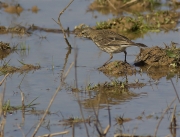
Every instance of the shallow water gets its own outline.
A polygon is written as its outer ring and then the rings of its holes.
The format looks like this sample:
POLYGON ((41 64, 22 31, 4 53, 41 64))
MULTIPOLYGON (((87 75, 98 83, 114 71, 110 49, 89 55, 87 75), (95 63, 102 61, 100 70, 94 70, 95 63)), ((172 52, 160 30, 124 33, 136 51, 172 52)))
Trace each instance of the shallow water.
MULTIPOLYGON (((12 34, 0 35, 1 42, 10 42, 10 45, 25 43, 29 48, 29 50, 15 52, 11 54, 5 59, 6 61, 10 60, 9 64, 16 67, 21 66, 20 62, 18 60, 28 64, 39 64, 41 69, 24 74, 15 73, 8 77, 6 83, 5 101, 9 99, 12 106, 17 106, 21 105, 21 89, 25 95, 25 104, 29 103, 37 97, 34 103, 40 103, 34 107, 37 110, 46 110, 50 100, 60 83, 60 77, 68 50, 62 33, 48 33, 41 31, 35 31, 30 37, 14 35, 12 39, 12 34), (40 39, 43 35, 47 39, 40 39), (21 88, 17 88, 21 82, 21 88)), ((147 93, 125 101, 113 99, 114 103, 110 103, 111 120, 112 122, 111 128, 107 136, 112 136, 116 133, 120 133, 120 129, 125 133, 140 135, 153 135, 157 124, 159 120, 155 117, 160 117, 162 113, 176 96, 171 81, 166 79, 166 77, 159 79, 158 84, 145 73, 141 75, 139 74, 131 76, 128 76, 128 82, 134 82, 137 78, 140 82, 147 83, 147 86, 137 89, 131 89, 129 90, 135 93, 147 93), (123 124, 123 127, 115 124, 115 117, 122 116, 125 118, 132 118, 133 120, 123 124), (142 115, 143 116, 142 120, 134 119, 137 117, 142 115), (152 113, 153 117, 149 119, 145 118, 152 113)), ((77 66, 77 82, 79 88, 84 87, 89 83, 102 83, 116 78, 110 78, 97 70, 109 57, 108 53, 101 52, 92 41, 75 37, 72 34, 67 38, 74 48, 71 51, 67 59, 66 70, 74 60, 75 48, 76 46, 78 49, 77 66)), ((59 27, 52 19, 53 17, 56 21, 59 13, 68 3, 68 1, 60 1, 56 0, 52 1, 45 0, 34 1, 36 0, 29 1, 17 0, 16 2, 20 3, 25 10, 19 16, 15 14, 9 14, 0 9, 1 19, 0 24, 6 26, 12 26, 15 24, 20 24, 27 27, 33 24, 43 27, 60 29, 59 27), (27 10, 36 4, 40 10, 36 14, 27 10)), ((80 109, 77 100, 76 93, 66 88, 71 87, 75 87, 75 70, 74 66, 70 71, 65 81, 66 85, 58 94, 50 110, 52 114, 47 116, 37 135, 41 135, 69 130, 71 132, 64 136, 72 136, 71 128, 62 126, 59 121, 64 118, 75 117, 81 117, 80 109)), ((61 18, 64 29, 68 27, 73 30, 74 26, 84 23, 93 26, 97 21, 106 20, 113 17, 110 13, 107 17, 97 12, 86 12, 88 6, 92 1, 77 0, 73 2, 68 9, 64 13, 61 18), (98 18, 94 19, 93 15, 97 15, 98 18)), ((42 116, 42 113, 36 115, 28 112, 25 116, 25 120, 23 123, 21 110, 7 115, 4 136, 23 136, 22 132, 28 136, 31 136, 34 131, 35 127, 42 116), (21 126, 21 130, 17 127, 21 126)), ((170 44, 171 41, 178 43, 180 43, 179 37, 180 33, 171 31, 167 33, 162 32, 158 33, 149 33, 142 38, 137 39, 133 41, 144 43, 150 47, 157 45, 163 47, 163 43, 170 44)), ((171 113, 165 114, 165 116, 158 130, 158 136, 165 136, 170 134, 169 127, 171 113)), ((107 107, 102 107, 100 110, 99 119, 104 129, 108 124, 108 114, 107 107)), ((138 47, 132 47, 127 49, 128 56, 127 59, 130 64, 134 63, 135 57, 139 52, 138 47)), ((75 136, 86 136, 84 124, 79 124, 75 129, 75 136)), ((83 112, 86 118, 94 115, 92 108, 86 107, 82 102, 83 112)), ((92 122, 88 129, 91 136, 97 136, 98 134, 92 122)), ((87 93, 83 90, 80 99, 85 103, 89 97, 87 93)), ((120 54, 115 54, 113 60, 124 60, 124 53, 118 53, 120 54)), ((179 81, 176 81, 176 77, 171 78, 172 79, 178 92, 180 87, 179 81)), ((177 101, 177 112, 179 112, 179 106, 177 101)), ((104 102, 99 105, 108 106, 104 102)), ((118 79, 124 81, 124 78, 119 77, 118 79)), ((176 135, 180 135, 178 129, 176 135)), ((179 119, 178 114, 177 116, 177 122, 179 119)), ((1 91, 3 90, 3 86, 1 86, 1 91)), ((2 80, 3 76, 0 77, 2 80)))

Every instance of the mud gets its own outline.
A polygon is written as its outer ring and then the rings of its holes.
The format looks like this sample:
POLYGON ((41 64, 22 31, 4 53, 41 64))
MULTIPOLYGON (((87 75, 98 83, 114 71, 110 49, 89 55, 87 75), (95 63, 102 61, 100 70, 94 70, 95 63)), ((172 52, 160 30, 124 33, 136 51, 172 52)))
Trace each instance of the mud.
POLYGON ((180 48, 172 47, 175 45, 170 45, 172 46, 166 46, 165 48, 161 48, 157 46, 148 48, 141 49, 139 54, 136 58, 136 62, 135 65, 138 66, 142 65, 159 66, 173 66, 173 64, 177 66, 179 66, 180 64, 179 54, 180 52, 180 48))
POLYGON ((120 61, 115 61, 111 62, 107 64, 106 65, 99 68, 97 69, 100 71, 104 73, 105 75, 110 76, 118 77, 121 76, 132 75, 136 73, 138 71, 135 69, 136 68, 132 66, 126 62, 120 61))
POLYGON ((4 66, 0 67, 0 71, 2 74, 11 73, 21 73, 28 72, 34 70, 40 69, 40 66, 36 66, 29 64, 25 64, 22 66, 18 68, 16 67, 10 66, 6 64, 7 65, 2 65, 4 66))
POLYGON ((124 11, 131 12, 139 12, 148 11, 152 9, 152 8, 156 6, 161 6, 159 5, 161 4, 156 1, 152 2, 144 0, 134 1, 127 1, 119 0, 121 1, 113 0, 109 1, 103 0, 100 1, 94 0, 94 2, 92 2, 89 6, 88 12, 89 11, 97 11, 101 13, 106 15, 107 14, 112 13, 116 15, 117 14, 123 13, 124 11))
POLYGON ((2 51, 7 52, 11 50, 11 46, 10 48, 9 43, 7 43, 0 41, 0 51, 2 51))

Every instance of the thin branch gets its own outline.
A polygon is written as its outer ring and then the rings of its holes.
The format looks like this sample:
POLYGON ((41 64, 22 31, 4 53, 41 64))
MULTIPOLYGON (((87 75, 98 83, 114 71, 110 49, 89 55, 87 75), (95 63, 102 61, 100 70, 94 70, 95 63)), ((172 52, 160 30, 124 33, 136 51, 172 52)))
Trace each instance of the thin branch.
POLYGON ((69 4, 59 13, 58 22, 57 22, 53 19, 60 27, 64 35, 64 38, 69 48, 72 48, 70 44, 67 39, 66 34, 62 25, 60 21, 60 17, 64 12, 70 5, 74 0, 71 0, 69 4))
POLYGON ((22 122, 24 125, 25 117, 25 109, 24 98, 24 94, 20 88, 21 93, 21 97, 22 107, 22 122))
POLYGON ((25 77, 27 73, 25 73, 18 87, 20 88, 21 85, 23 80, 24 80, 25 77))
POLYGON ((0 83, 0 87, 4 81, 9 74, 8 72, 1 81, 0 83))
POLYGON ((170 108, 175 101, 177 97, 175 97, 171 103, 166 109, 161 116, 161 117, 156 127, 156 128, 155 132, 154 137, 156 137, 159 126, 161 122, 164 117, 164 116, 166 113, 170 108))
POLYGON ((4 92, 0 93, 0 116, 1 120, 0 125, 0 135, 3 137, 4 135, 4 130, 6 122, 6 118, 5 113, 3 117, 3 106, 5 93, 6 83, 6 79, 4 83, 3 91, 4 92))
POLYGON ((101 124, 98 117, 99 115, 99 108, 100 104, 99 106, 101 98, 101 94, 99 94, 98 97, 98 102, 97 105, 98 103, 97 108, 96 112, 95 109, 92 103, 92 107, 96 118, 95 128, 96 126, 97 131, 99 134, 100 136, 102 131, 103 131, 102 128, 101 124), (99 131, 98 124, 100 126, 100 130, 99 131))
POLYGON ((180 102, 180 101, 177 91, 173 82, 172 79, 170 79, 172 84, 177 97, 179 102, 180 102))
MULTIPOLYGON (((76 95, 77 99, 81 114, 82 118, 84 122, 83 122, 85 127, 87 136, 89 137, 89 134, 87 126, 85 120, 82 108, 81 103, 79 97, 79 93, 76 93, 76 95)), ((75 51, 75 58, 74 56, 75 62, 74 60, 75 64, 74 66, 75 68, 75 83, 76 89, 78 89, 77 76, 77 62, 78 50, 76 46, 75 51)))
POLYGON ((64 76, 63 76, 65 68, 66 68, 66 66, 68 59, 70 53, 71 55, 71 48, 69 48, 66 54, 65 61, 62 69, 61 76, 61 81, 63 81, 64 76))
POLYGON ((117 10, 115 6, 110 2, 112 1, 107 0, 112 8, 115 10, 117 10))
POLYGON ((55 133, 42 135, 43 136, 37 136, 40 137, 51 137, 59 135, 61 135, 69 133, 69 131, 62 131, 64 132, 59 132, 55 133))
POLYGON ((64 73, 63 80, 66 79, 66 78, 69 73, 69 72, 74 64, 74 63, 73 61, 65 74, 64 73))
MULTIPOLYGON (((61 89, 64 83, 65 82, 61 82, 61 83, 55 92, 49 103, 49 104, 46 110, 41 119, 36 127, 36 128, 32 136, 33 137, 34 137, 39 129, 47 114, 54 100, 58 93, 61 89)), ((70 67, 72 67, 72 64, 74 63, 71 63, 70 67)), ((65 79, 66 77, 64 77, 64 81, 65 79)), ((66 75, 67 76, 67 72, 66 75)), ((69 69, 68 70, 69 72, 69 69)))
POLYGON ((120 8, 124 8, 125 7, 130 6, 135 3, 139 1, 137 0, 132 0, 128 2, 121 6, 120 8))
POLYGON ((176 109, 176 105, 175 103, 174 107, 171 119, 170 126, 171 131, 174 127, 175 130, 176 126, 176 115, 175 117, 176 109))
POLYGON ((20 125, 18 123, 17 126, 20 130, 23 136, 24 137, 25 137, 25 135, 20 125))
POLYGON ((108 112, 109 120, 109 124, 104 131, 104 135, 106 135, 109 130, 111 126, 111 115, 109 105, 109 103, 107 101, 108 105, 108 112))

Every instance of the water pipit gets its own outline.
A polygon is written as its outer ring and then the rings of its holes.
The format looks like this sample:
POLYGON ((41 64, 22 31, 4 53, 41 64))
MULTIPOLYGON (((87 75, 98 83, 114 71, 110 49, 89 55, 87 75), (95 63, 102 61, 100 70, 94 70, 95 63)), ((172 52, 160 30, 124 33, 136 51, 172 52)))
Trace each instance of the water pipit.
POLYGON ((143 47, 147 47, 147 46, 141 43, 137 43, 133 42, 126 37, 117 33, 114 32, 110 30, 96 30, 89 27, 87 27, 83 29, 79 35, 79 36, 88 38, 92 40, 102 51, 107 52, 110 56, 110 57, 103 65, 103 66, 107 64, 113 57, 113 54, 116 53, 124 52, 125 56, 125 63, 126 61, 126 54, 127 56, 126 48, 129 47, 134 46, 143 47))

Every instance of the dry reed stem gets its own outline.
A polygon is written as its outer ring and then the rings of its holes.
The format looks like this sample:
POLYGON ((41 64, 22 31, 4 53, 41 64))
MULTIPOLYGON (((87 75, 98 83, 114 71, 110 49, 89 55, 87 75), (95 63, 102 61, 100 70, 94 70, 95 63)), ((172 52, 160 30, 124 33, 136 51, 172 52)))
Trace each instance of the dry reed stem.
POLYGON ((108 104, 108 112, 109 120, 109 124, 104 131, 104 135, 106 135, 109 130, 111 126, 111 115, 109 106, 109 102, 108 104))
MULTIPOLYGON (((77 100, 80 110, 83 121, 86 131, 87 136, 89 137, 89 133, 87 127, 84 116, 82 109, 81 103, 79 98, 79 94, 80 93, 76 92, 76 96, 77 100)), ((76 89, 78 89, 77 76, 77 62, 78 50, 76 46, 75 51, 75 55, 74 56, 75 62, 74 60, 75 64, 74 66, 75 68, 75 83, 76 89)))
MULTIPOLYGON (((107 99, 106 97, 106 101, 108 106, 107 105, 108 109, 109 122, 109 126, 108 124, 104 131, 103 132, 102 127, 99 121, 97 113, 98 115, 99 111, 99 107, 98 108, 97 112, 95 112, 94 106, 93 109, 96 117, 96 121, 95 126, 98 133, 100 137, 105 137, 111 126, 111 115, 109 107, 109 104, 107 99), (99 130, 98 125, 98 123, 101 129, 101 131, 99 130)), ((98 107, 99 105, 98 103, 98 107)))
POLYGON ((176 118, 175 114, 176 110, 176 104, 175 104, 172 115, 170 125, 171 130, 173 127, 176 127, 176 118))
POLYGON ((72 48, 68 40, 67 39, 66 34, 62 25, 60 21, 60 17, 64 12, 70 5, 74 0, 71 0, 69 4, 59 13, 58 22, 57 22, 53 19, 60 27, 64 35, 64 38, 69 48, 72 48))
POLYGON ((4 81, 9 74, 8 72, 1 81, 0 83, 0 87, 4 81))
POLYGON ((61 135, 69 133, 69 131, 62 131, 64 132, 59 132, 55 133, 42 135, 43 136, 37 136, 40 137, 51 137, 59 135, 61 135))
POLYGON ((96 112, 95 109, 93 105, 92 106, 96 119, 96 121, 95 125, 96 129, 99 134, 100 135, 103 130, 102 131, 102 126, 101 125, 98 117, 99 113, 99 106, 101 98, 101 93, 100 96, 98 94, 98 104, 96 112), (101 126, 100 127, 100 131, 99 129, 97 125, 101 126))
POLYGON ((131 5, 136 2, 138 2, 138 0, 132 0, 128 2, 121 6, 120 8, 123 8, 131 5))
POLYGON ((169 106, 167 106, 166 110, 165 110, 161 116, 161 117, 157 125, 155 130, 154 137, 156 137, 159 126, 161 122, 164 117, 165 113, 167 112, 175 101, 177 97, 175 97, 169 106))
POLYGON ((172 136, 175 137, 176 137, 176 133, 177 123, 176 125, 177 122, 175 112, 176 114, 176 105, 175 103, 174 107, 171 119, 170 126, 170 131, 172 136))
POLYGON ((25 117, 25 111, 24 98, 24 94, 20 88, 21 93, 21 97, 22 107, 22 122, 24 125, 25 117))
POLYGON ((180 104, 180 101, 177 91, 173 82, 172 79, 170 79, 172 84, 177 97, 180 104))
POLYGON ((69 48, 66 54, 65 61, 62 69, 61 76, 61 82, 62 82, 64 78, 62 77, 64 77, 63 74, 66 67, 66 66, 68 59, 69 55, 71 52, 71 48, 69 48))
POLYGON ((17 126, 21 132, 23 136, 24 137, 25 137, 25 135, 20 125, 18 123, 17 126))
POLYGON ((6 123, 6 119, 4 115, 3 114, 3 106, 4 98, 5 94, 6 82, 5 80, 7 76, 5 76, 3 81, 2 84, 4 81, 4 85, 2 93, 0 93, 0 116, 1 120, 0 125, 0 136, 4 137, 4 128, 6 123))
POLYGON ((115 10, 117 10, 115 6, 110 2, 112 1, 107 0, 112 8, 115 10))
MULTIPOLYGON (((34 137, 39 129, 47 114, 51 106, 54 101, 54 100, 58 93, 60 91, 64 84, 64 82, 61 82, 61 83, 55 92, 49 103, 49 104, 43 115, 38 124, 36 127, 36 128, 32 136, 33 137, 34 137)), ((68 73, 65 74, 67 75, 65 75, 63 80, 65 80, 68 74, 73 65, 71 65, 75 63, 73 62, 72 62, 68 70, 68 73)))
POLYGON ((27 73, 25 73, 18 87, 20 88, 21 84, 25 77, 27 73))

